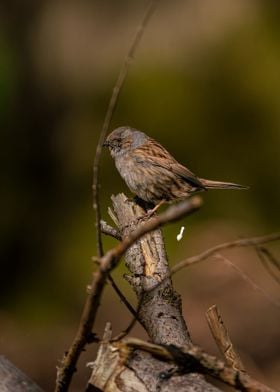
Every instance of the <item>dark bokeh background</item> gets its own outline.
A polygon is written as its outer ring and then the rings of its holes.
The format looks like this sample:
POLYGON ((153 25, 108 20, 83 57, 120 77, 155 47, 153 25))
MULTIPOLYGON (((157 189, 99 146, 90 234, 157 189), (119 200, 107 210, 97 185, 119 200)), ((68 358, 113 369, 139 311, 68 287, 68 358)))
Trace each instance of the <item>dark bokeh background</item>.
MULTIPOLYGON (((1 137, 1 229, 0 342, 1 352, 38 382, 47 392, 52 390, 55 377, 55 368, 75 333, 93 266, 91 259, 95 252, 94 217, 91 206, 92 163, 98 135, 115 79, 146 3, 125 1, 20 1, 2 0, 0 4, 0 115, 1 137)), ((191 0, 185 1, 163 1, 147 30, 123 91, 112 126, 130 125, 143 130, 157 139, 193 171, 202 177, 233 181, 251 186, 248 192, 218 191, 205 193, 203 210, 183 223, 186 227, 184 239, 178 244, 176 239, 181 223, 164 230, 170 262, 174 263, 217 243, 241 237, 268 233, 279 229, 280 167, 280 38, 279 7, 276 2, 255 0, 191 0)), ((219 305, 233 340, 247 368, 256 378, 275 387, 280 384, 279 335, 279 308, 271 304, 262 293, 255 291, 233 270, 220 261, 210 260, 182 272, 175 279, 176 288, 182 294, 184 310, 194 341, 213 353, 217 353, 205 321, 204 313, 214 302, 219 305)), ((273 298, 279 298, 279 287, 269 275, 252 250, 237 250, 226 255, 234 262, 273 298)), ((108 286, 101 306, 96 331, 101 334, 105 322, 111 320, 115 334, 125 327, 130 317, 108 286)), ((110 222, 107 212, 111 194, 127 190, 106 151, 102 159, 102 179, 101 198, 103 215, 110 222)), ((95 347, 90 347, 84 356, 71 391, 81 390, 90 374, 84 363, 95 358, 95 347)), ((113 275, 132 302, 135 298, 122 278, 125 267, 121 266, 113 275)), ((279 243, 268 246, 276 255, 280 255, 279 243)), ((145 336, 138 326, 133 333, 138 336, 145 336)), ((109 247, 115 241, 105 238, 105 247, 109 247)))

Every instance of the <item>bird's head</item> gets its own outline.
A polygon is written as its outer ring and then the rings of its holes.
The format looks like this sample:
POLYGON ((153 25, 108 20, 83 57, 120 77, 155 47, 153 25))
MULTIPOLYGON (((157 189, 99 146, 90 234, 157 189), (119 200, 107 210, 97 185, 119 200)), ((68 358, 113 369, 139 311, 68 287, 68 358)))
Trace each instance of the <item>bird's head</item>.
POLYGON ((108 135, 103 145, 104 146, 108 147, 113 158, 126 153, 142 145, 148 137, 144 133, 133 128, 127 126, 123 126, 116 129, 108 135))

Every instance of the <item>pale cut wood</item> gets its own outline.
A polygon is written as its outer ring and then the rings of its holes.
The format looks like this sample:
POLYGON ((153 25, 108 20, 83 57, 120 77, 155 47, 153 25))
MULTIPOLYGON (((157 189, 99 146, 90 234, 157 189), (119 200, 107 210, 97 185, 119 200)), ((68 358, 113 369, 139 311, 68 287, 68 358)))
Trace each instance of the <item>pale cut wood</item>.
POLYGON ((206 311, 206 316, 210 330, 217 345, 227 364, 235 370, 242 371, 240 372, 245 372, 244 366, 239 356, 234 348, 233 344, 231 340, 227 329, 217 305, 213 305, 206 311))

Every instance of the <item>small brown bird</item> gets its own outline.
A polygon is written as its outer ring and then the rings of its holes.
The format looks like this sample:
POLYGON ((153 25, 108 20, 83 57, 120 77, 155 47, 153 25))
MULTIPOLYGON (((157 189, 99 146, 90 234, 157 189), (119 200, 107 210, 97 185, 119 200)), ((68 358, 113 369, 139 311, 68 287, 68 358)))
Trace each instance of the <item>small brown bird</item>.
POLYGON ((107 138, 103 146, 108 146, 117 168, 130 190, 140 198, 149 203, 155 205, 153 212, 163 203, 186 198, 190 196, 194 193, 210 189, 248 189, 248 187, 233 183, 215 181, 199 178, 188 169, 175 160, 159 143, 142 132, 127 126, 116 128, 107 138))

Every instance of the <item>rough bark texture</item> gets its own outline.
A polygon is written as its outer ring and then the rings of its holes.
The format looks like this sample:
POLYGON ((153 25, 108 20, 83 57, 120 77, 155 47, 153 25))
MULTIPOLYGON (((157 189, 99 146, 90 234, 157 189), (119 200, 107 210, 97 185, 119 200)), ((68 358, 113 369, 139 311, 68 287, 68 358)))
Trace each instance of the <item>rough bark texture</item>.
MULTIPOLYGON (((139 316, 151 340, 159 344, 173 344, 179 346, 191 346, 191 340, 187 327, 182 315, 181 298, 173 288, 171 278, 166 278, 169 274, 168 262, 161 230, 156 230, 144 236, 130 247, 125 256, 125 262, 131 274, 125 277, 132 286, 141 304, 139 316), (166 280, 158 287, 151 291, 155 287, 164 279, 166 280)), ((108 326, 102 344, 99 351, 97 359, 93 365, 93 372, 89 383, 88 392, 94 386, 103 391, 119 391, 124 392, 145 391, 218 391, 218 389, 206 382, 200 374, 188 374, 183 376, 176 374, 176 367, 172 364, 165 363, 156 359, 147 353, 136 351, 127 362, 109 342, 111 333, 108 326)), ((124 195, 112 196, 113 209, 111 213, 122 237, 129 235, 141 222, 140 218, 145 214, 145 210, 124 195)))
MULTIPOLYGON (((162 234, 161 230, 159 229, 146 235, 140 240, 130 247, 125 256, 125 263, 132 275, 126 276, 126 278, 132 286, 142 304, 139 313, 141 319, 152 341, 159 344, 172 344, 180 346, 189 345, 191 342, 187 327, 182 315, 181 302, 181 297, 173 290, 171 279, 167 278, 170 272, 162 234), (165 281, 157 288, 151 291, 155 287, 165 279, 165 281)), ((124 236, 129 235, 139 224, 139 218, 143 217, 145 211, 133 201, 130 201, 123 194, 112 197, 114 213, 117 219, 120 233, 124 236)))
POLYGON ((43 390, 38 386, 29 378, 21 371, 17 368, 8 360, 4 357, 0 355, 0 391, 3 392, 43 392, 43 390))

